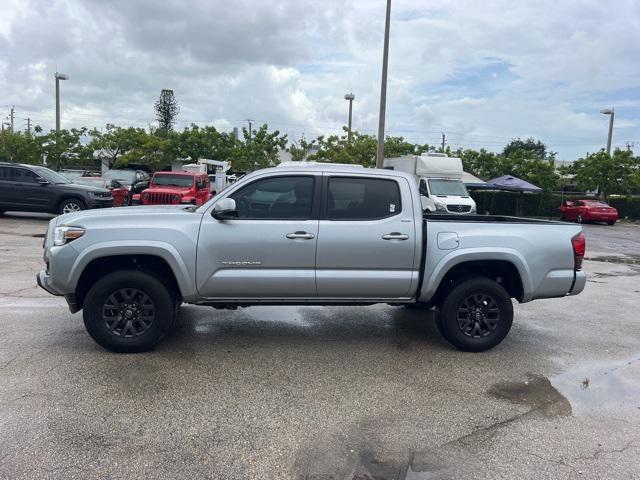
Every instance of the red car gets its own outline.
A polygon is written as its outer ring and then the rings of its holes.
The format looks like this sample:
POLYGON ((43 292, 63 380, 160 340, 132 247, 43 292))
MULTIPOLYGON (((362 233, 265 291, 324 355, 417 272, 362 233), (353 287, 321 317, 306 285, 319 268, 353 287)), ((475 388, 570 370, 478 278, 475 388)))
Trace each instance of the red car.
POLYGON ((601 200, 586 200, 565 201, 560 208, 560 219, 575 221, 579 223, 588 222, 605 222, 610 225, 615 224, 618 219, 618 214, 617 210, 601 200))
POLYGON ((127 206, 131 204, 131 192, 122 184, 118 180, 99 177, 80 177, 74 179, 73 183, 98 187, 107 189, 111 191, 113 198, 113 207, 123 206, 127 206))
POLYGON ((199 206, 207 202, 212 196, 210 189, 210 182, 207 174, 201 174, 182 172, 158 172, 153 175, 148 188, 143 191, 140 195, 140 203, 144 205, 173 204, 191 204, 199 206))

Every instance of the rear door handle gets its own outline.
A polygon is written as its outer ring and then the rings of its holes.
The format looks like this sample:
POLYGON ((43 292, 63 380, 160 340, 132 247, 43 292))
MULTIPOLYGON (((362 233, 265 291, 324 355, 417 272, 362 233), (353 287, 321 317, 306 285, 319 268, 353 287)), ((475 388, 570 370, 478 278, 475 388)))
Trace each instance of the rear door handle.
POLYGON ((387 240, 405 240, 410 239, 408 235, 397 232, 393 232, 391 233, 382 235, 382 239, 387 240))
POLYGON ((297 231, 295 232, 286 234, 286 238, 291 239, 300 239, 307 240, 315 238, 315 234, 309 233, 302 231, 297 231))

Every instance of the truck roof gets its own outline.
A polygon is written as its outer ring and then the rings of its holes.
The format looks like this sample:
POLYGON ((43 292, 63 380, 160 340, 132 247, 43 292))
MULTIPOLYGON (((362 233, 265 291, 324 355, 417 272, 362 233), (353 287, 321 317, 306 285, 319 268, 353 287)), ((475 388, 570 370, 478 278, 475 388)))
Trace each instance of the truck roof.
POLYGON ((278 172, 291 171, 328 172, 361 174, 374 175, 404 177, 415 183, 416 181, 415 177, 405 172, 397 170, 370 168, 366 168, 361 165, 320 162, 283 162, 277 166, 265 169, 258 170, 247 175, 252 176, 258 172, 271 171, 278 172))

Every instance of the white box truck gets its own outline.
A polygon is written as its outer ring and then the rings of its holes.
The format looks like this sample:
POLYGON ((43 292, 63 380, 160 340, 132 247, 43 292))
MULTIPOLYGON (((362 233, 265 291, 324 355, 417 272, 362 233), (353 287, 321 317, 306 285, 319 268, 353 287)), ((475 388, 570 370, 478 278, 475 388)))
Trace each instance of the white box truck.
POLYGON ((462 180, 464 172, 461 159, 456 157, 449 157, 442 153, 429 153, 421 155, 406 155, 401 157, 389 158, 384 159, 383 167, 408 173, 416 177, 418 183, 421 196, 423 210, 430 212, 463 214, 476 213, 476 203, 470 196, 462 180))

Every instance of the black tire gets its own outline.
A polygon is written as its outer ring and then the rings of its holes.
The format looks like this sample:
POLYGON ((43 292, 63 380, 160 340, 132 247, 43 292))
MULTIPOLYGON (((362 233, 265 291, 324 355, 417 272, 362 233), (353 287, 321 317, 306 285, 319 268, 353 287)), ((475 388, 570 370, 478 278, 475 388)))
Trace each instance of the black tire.
POLYGON ((444 338, 458 349, 471 352, 479 352, 488 350, 501 343, 510 330, 513 319, 513 306, 509 294, 500 284, 488 278, 478 277, 461 282, 446 297, 437 318, 437 326, 444 338))
POLYGON ((576 223, 583 224, 584 222, 584 220, 582 214, 578 214, 576 218, 576 223))
POLYGON ((162 282, 150 274, 137 270, 121 270, 106 275, 94 284, 85 297, 83 307, 83 317, 86 329, 92 338, 105 349, 121 353, 135 353, 151 350, 166 336, 174 322, 176 312, 175 297, 162 282))
POLYGON ((58 212, 61 214, 69 213, 77 211, 86 210, 86 204, 82 200, 75 198, 66 198, 68 199, 63 199, 60 203, 58 207, 58 212))
MULTIPOLYGON (((616 222, 614 221, 610 221, 606 222, 608 224, 606 225, 613 226, 616 222)), ((2 213, 1 211, 0 213, 2 213)))

